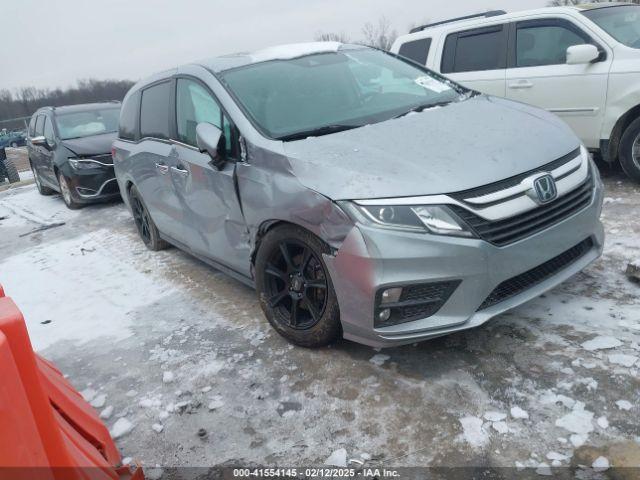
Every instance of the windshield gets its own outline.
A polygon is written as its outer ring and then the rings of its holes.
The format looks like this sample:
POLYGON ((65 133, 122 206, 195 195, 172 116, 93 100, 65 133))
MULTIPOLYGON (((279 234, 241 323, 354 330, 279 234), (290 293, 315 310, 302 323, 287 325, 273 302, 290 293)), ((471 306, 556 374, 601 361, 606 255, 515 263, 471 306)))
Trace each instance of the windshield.
POLYGON ((56 122, 60 138, 64 140, 108 133, 112 133, 117 131, 119 118, 120 108, 109 108, 56 115, 56 122))
POLYGON ((343 49, 335 53, 317 54, 290 60, 275 60, 230 70, 222 73, 222 78, 231 92, 260 129, 270 138, 287 140, 325 134, 387 120, 415 109, 421 109, 464 99, 469 91, 455 84, 382 52, 370 49, 343 49))
POLYGON ((640 49, 640 6, 625 6, 609 7, 591 10, 582 13, 619 42, 629 47, 640 49))

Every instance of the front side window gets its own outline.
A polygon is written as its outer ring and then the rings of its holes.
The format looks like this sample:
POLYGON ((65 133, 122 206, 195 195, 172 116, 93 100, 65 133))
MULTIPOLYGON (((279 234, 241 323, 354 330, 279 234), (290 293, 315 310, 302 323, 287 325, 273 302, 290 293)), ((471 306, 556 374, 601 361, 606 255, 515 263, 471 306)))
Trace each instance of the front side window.
POLYGON ((164 82, 145 89, 142 93, 140 117, 140 134, 142 138, 170 139, 170 120, 169 107, 171 92, 171 82, 164 82))
POLYGON ((222 112, 217 102, 211 95, 202 85, 195 81, 187 79, 178 79, 177 83, 176 98, 176 116, 178 140, 183 143, 196 147, 196 128, 199 123, 205 122, 210 123, 221 129, 222 129, 222 112))
POLYGON ((447 38, 445 44, 441 69, 443 73, 453 73, 496 70, 506 68, 506 29, 504 25, 499 25, 450 34, 447 38))
POLYGON ((38 115, 35 126, 35 136, 41 136, 43 135, 44 127, 45 115, 38 115))
POLYGON ((589 43, 589 39, 580 35, 574 30, 558 25, 536 25, 518 24, 517 28, 516 45, 516 67, 526 67, 565 64, 567 49, 572 46, 589 43))
POLYGON ((34 137, 35 135, 36 118, 35 114, 31 119, 29 125, 29 135, 30 137, 34 137))
POLYGON ((45 121, 44 127, 43 134, 45 138, 50 145, 54 143, 55 137, 53 126, 52 122, 50 118, 46 118, 45 121))
POLYGON ((112 107, 69 113, 56 114, 56 125, 61 139, 65 140, 109 133, 115 133, 118 129, 118 123, 120 111, 119 107, 112 107))
POLYGON ((464 100, 469 91, 426 70, 377 50, 350 47, 341 49, 334 53, 321 53, 288 60, 275 60, 258 63, 222 72, 222 80, 252 121, 267 137, 283 140, 292 140, 326 134, 388 120, 413 110, 464 100))
POLYGON ((615 39, 626 46, 633 48, 640 49, 640 7, 632 5, 620 6, 600 8, 585 11, 582 13, 615 39))

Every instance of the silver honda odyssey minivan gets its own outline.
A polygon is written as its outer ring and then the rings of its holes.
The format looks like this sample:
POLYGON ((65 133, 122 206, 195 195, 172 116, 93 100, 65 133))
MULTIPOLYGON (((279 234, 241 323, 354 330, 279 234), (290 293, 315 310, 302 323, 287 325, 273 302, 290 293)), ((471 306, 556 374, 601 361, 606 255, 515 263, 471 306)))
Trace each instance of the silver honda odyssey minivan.
POLYGON ((586 149, 562 121, 541 109, 471 91, 408 60, 367 47, 329 42, 276 47, 249 54, 229 55, 168 70, 135 84, 124 100, 113 155, 118 184, 144 243, 154 251, 173 244, 256 289, 266 318, 279 333, 295 344, 311 347, 325 345, 341 337, 378 347, 406 344, 481 325, 494 316, 531 299, 574 275, 601 255, 604 237, 600 216, 603 193, 601 179, 586 149))

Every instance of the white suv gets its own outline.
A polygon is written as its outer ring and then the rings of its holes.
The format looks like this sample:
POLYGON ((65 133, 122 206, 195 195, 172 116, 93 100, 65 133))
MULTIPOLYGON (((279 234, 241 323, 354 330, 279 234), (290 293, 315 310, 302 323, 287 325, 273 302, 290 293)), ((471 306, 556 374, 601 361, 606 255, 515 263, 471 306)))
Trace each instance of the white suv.
POLYGON ((591 151, 600 153, 605 161, 612 162, 619 159, 626 174, 640 182, 640 5, 602 3, 587 6, 555 7, 512 13, 496 11, 440 22, 415 28, 408 34, 398 38, 390 51, 427 67, 467 86, 487 94, 504 97, 541 107, 555 113, 568 123, 591 151))

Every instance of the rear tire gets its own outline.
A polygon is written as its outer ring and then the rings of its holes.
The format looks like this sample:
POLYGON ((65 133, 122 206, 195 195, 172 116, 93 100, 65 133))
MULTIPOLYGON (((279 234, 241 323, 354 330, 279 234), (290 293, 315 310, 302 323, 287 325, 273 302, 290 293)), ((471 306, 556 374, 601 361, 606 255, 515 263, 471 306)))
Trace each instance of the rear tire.
POLYGON ((78 203, 73 197, 72 191, 67 179, 62 173, 58 172, 57 175, 58 183, 60 188, 60 192, 62 196, 64 202, 67 207, 72 210, 76 210, 82 208, 83 204, 78 203))
POLYGON ((262 240, 256 258, 255 266, 256 276, 256 286, 261 307, 269 322, 279 334, 292 343, 303 347, 314 348, 325 346, 334 342, 341 336, 340 312, 336 295, 322 255, 331 253, 329 246, 308 231, 293 225, 285 225, 269 231, 262 240))
POLYGON ((159 251, 168 248, 169 244, 165 241, 161 239, 160 234, 150 215, 141 195, 135 186, 132 186, 129 191, 129 199, 134 219, 135 224, 141 239, 148 249, 154 251, 159 251))
POLYGON ((638 118, 629 125, 621 138, 619 150, 619 157, 620 163, 625 173, 632 179, 639 183, 640 183, 640 118, 638 118))
POLYGON ((9 183, 16 183, 20 181, 19 173, 18 173, 17 169, 12 161, 7 158, 3 161, 5 169, 9 183))

